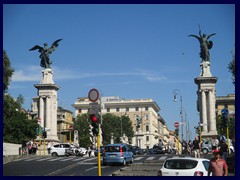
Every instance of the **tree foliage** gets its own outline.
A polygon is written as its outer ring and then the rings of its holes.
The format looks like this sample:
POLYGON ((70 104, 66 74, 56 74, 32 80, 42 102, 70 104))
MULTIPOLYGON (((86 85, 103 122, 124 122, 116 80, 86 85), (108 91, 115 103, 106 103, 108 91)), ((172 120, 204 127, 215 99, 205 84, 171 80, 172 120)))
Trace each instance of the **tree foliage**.
POLYGON ((121 116, 121 117, 113 115, 113 114, 108 113, 104 115, 103 114, 102 129, 103 144, 105 145, 110 143, 111 139, 111 133, 113 133, 115 143, 120 143, 120 138, 124 133, 128 138, 131 144, 131 139, 133 138, 134 132, 133 130, 131 121, 129 117, 125 116, 121 116))
POLYGON ((235 86, 235 54, 233 51, 232 61, 228 64, 228 68, 229 70, 232 74, 232 78, 234 86, 235 86))
POLYGON ((3 122, 3 138, 4 142, 15 143, 21 143, 25 140, 32 140, 36 138, 35 134, 35 130, 37 127, 37 120, 28 120, 26 112, 22 111, 21 109, 21 105, 17 102, 9 95, 4 95, 3 122))
POLYGON ((13 74, 14 70, 11 66, 11 63, 6 52, 6 50, 3 50, 3 91, 4 93, 7 92, 9 84, 10 84, 11 78, 13 74))
POLYGON ((83 115, 80 116, 80 115, 76 117, 75 121, 74 122, 74 129, 77 130, 78 130, 78 135, 79 143, 80 147, 84 147, 86 148, 90 146, 92 146, 90 132, 90 124, 88 119, 88 115, 87 114, 83 114, 83 115))
MULTIPOLYGON (((223 136, 227 137, 227 127, 223 124, 222 120, 222 116, 220 115, 218 115, 217 120, 217 129, 218 135, 225 135, 223 136)), ((230 117, 228 121, 229 134, 229 138, 232 139, 236 138, 235 137, 235 119, 234 117, 230 117)))

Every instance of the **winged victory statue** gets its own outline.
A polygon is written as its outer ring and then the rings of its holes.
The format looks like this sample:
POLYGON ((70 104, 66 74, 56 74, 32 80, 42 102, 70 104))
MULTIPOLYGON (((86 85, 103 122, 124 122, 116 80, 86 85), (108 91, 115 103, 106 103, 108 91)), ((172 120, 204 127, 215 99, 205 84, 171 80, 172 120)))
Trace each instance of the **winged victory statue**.
POLYGON ((40 64, 40 66, 46 69, 47 68, 52 68, 49 66, 53 63, 52 62, 49 57, 49 53, 50 54, 58 47, 58 43, 63 39, 59 39, 55 41, 54 41, 49 49, 47 42, 46 44, 45 42, 43 47, 42 47, 38 45, 36 45, 29 50, 30 51, 38 50, 38 51, 40 54, 39 58, 41 59, 40 64))

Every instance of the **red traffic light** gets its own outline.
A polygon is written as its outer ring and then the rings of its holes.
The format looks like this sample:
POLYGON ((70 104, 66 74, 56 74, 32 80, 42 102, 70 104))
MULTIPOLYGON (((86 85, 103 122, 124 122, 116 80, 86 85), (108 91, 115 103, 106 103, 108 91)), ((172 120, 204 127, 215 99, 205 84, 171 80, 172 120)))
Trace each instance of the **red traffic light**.
POLYGON ((96 123, 98 122, 98 118, 95 114, 91 114, 90 117, 91 120, 96 123))

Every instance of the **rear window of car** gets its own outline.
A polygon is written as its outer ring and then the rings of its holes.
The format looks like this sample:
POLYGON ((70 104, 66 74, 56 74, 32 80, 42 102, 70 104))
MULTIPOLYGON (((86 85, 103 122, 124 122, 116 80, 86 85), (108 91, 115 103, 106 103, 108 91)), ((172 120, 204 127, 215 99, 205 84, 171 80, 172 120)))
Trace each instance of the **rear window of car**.
POLYGON ((182 160, 166 160, 165 165, 164 163, 164 168, 169 169, 192 169, 196 167, 198 163, 198 161, 190 160, 186 160, 180 159, 182 160))
MULTIPOLYGON (((105 152, 120 152, 120 147, 122 146, 106 146, 105 148, 105 152)), ((127 150, 126 149, 123 145, 122 150, 123 152, 127 150)))
POLYGON ((210 162, 208 161, 204 161, 202 162, 204 167, 207 172, 209 167, 210 162))

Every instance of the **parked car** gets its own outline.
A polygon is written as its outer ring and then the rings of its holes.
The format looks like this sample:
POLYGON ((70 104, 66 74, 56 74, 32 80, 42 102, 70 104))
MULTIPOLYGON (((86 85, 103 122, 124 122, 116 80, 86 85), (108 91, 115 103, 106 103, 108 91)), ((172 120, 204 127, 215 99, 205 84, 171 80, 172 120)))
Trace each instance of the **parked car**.
POLYGON ((157 176, 207 176, 208 174, 208 170, 210 162, 210 161, 211 160, 202 158, 184 157, 175 157, 173 158, 169 158, 165 160, 162 166, 159 171, 158 170, 157 176))
MULTIPOLYGON (((203 153, 204 154, 208 154, 208 152, 212 152, 212 144, 211 140, 205 140, 207 141, 203 141, 201 146, 202 148, 201 149, 203 153)), ((235 151, 235 150, 230 140, 230 154, 234 153, 235 151)))
POLYGON ((127 144, 122 144, 118 143, 120 144, 109 144, 105 146, 102 160, 102 164, 105 165, 109 163, 119 163, 125 166, 128 163, 133 163, 133 154, 131 150, 127 144))
POLYGON ((143 154, 143 152, 141 148, 137 146, 132 146, 131 148, 131 152, 132 151, 134 155, 139 155, 143 154))

